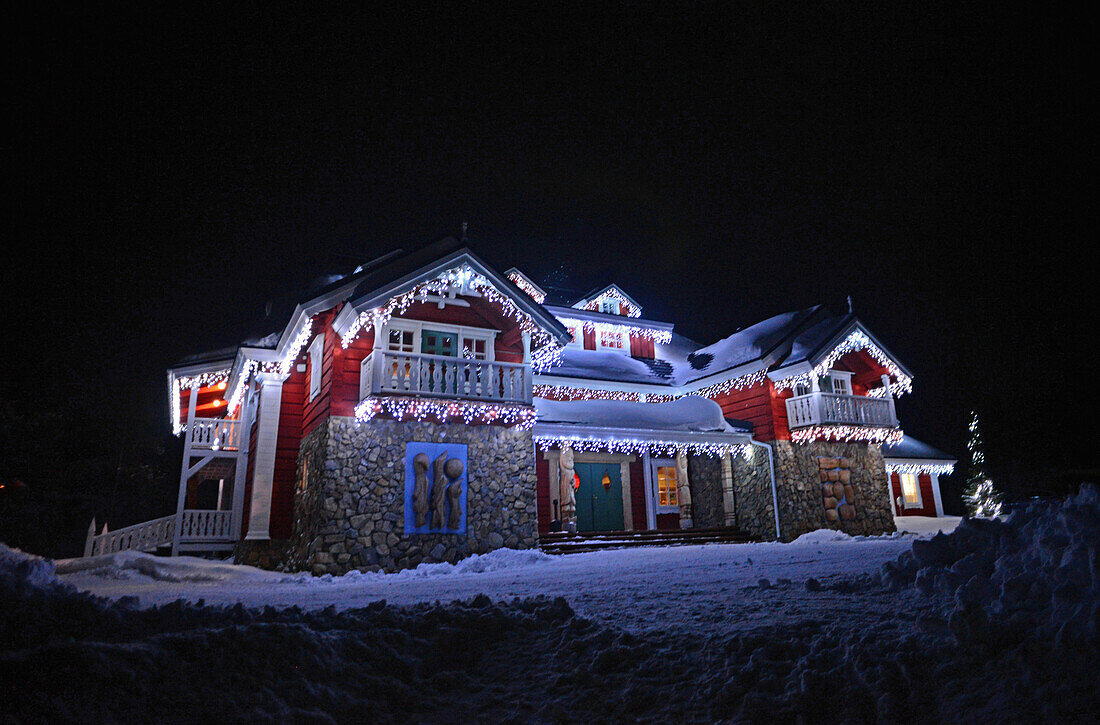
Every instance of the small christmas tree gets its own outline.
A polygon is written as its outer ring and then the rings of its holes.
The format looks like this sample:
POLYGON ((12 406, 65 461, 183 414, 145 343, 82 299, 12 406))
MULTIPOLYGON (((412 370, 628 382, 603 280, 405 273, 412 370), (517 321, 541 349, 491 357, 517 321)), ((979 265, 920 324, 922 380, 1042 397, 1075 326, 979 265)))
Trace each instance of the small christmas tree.
POLYGON ((984 467, 985 460, 983 443, 977 413, 972 411, 969 428, 970 436, 967 445, 970 456, 970 462, 966 486, 963 493, 963 499, 971 516, 986 517, 994 517, 1000 514, 1003 496, 996 489, 984 467))

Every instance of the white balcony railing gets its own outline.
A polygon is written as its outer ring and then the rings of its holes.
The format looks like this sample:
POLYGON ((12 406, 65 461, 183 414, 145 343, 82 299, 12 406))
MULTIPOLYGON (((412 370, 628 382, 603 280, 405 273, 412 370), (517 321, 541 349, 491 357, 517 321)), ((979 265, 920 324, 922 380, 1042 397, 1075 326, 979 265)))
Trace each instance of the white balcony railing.
POLYGON ((238 449, 240 444, 241 421, 237 419, 193 418, 188 431, 189 441, 192 449, 225 450, 234 451, 238 449))
POLYGON ((377 350, 361 362, 360 399, 369 395, 388 394, 495 401, 528 404, 532 403, 532 373, 530 364, 494 362, 435 355, 405 353, 377 350))
POLYGON ((898 423, 894 412, 893 401, 888 398, 879 398, 817 392, 794 397, 786 401, 789 428, 793 429, 815 425, 826 425, 833 424, 875 427, 896 427, 898 423))

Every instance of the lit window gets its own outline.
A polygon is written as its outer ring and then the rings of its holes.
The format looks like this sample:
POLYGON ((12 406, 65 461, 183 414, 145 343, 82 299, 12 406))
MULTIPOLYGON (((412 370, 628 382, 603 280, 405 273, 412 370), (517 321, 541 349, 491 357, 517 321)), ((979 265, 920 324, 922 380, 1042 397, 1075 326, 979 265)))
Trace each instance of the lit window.
POLYGON ((658 494, 658 506, 678 506, 678 499, 676 469, 674 466, 657 466, 657 472, 658 494))
POLYGON ((414 332, 409 330, 391 329, 388 334, 388 348, 390 351, 410 353, 414 351, 414 332))
POLYGON ((583 345, 583 334, 581 324, 571 324, 567 328, 572 338, 572 344, 580 346, 583 345))
POLYGON ((903 501, 906 506, 919 507, 921 503, 917 475, 909 473, 900 473, 903 501))
POLYGON ((599 312, 609 314, 619 314, 620 311, 619 304, 614 300, 607 298, 599 300, 599 312))
POLYGON ((832 391, 834 394, 845 395, 851 395, 850 378, 846 375, 833 373, 830 377, 832 385, 832 391))

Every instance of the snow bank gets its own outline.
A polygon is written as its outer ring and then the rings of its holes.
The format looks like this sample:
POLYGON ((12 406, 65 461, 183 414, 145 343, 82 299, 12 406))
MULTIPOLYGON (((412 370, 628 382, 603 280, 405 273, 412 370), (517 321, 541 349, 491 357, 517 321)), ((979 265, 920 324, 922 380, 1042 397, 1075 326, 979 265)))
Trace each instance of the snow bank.
POLYGON ((319 583, 351 584, 360 581, 416 579, 432 577, 495 572, 521 568, 553 560, 558 558, 535 549, 517 550, 505 548, 491 551, 485 554, 474 554, 455 563, 422 563, 416 567, 392 573, 351 571, 344 575, 336 576, 328 574, 313 578, 312 581, 319 583))
POLYGON ((895 586, 914 586, 922 593, 948 595, 951 599, 951 624, 957 635, 965 637, 1001 638, 1025 632, 1054 637, 1059 644, 1084 641, 1096 643, 1098 635, 1097 613, 1100 606, 1100 489, 1085 485, 1079 494, 1059 505, 1037 504, 1017 510, 1000 519, 966 519, 950 534, 939 534, 928 540, 915 540, 911 550, 883 567, 881 579, 895 586))
POLYGON ((794 547, 816 545, 834 542, 847 541, 854 541, 852 536, 842 531, 829 529, 819 529, 808 532, 798 537, 787 545, 794 547))
MULTIPOLYGON (((228 583, 233 582, 284 582, 289 576, 252 567, 188 556, 162 557, 135 551, 124 551, 112 554, 92 557, 60 560, 56 563, 56 574, 84 574, 110 579, 129 579, 140 577, 155 581, 176 582, 228 583)), ((309 575, 291 577, 298 582, 309 575)))

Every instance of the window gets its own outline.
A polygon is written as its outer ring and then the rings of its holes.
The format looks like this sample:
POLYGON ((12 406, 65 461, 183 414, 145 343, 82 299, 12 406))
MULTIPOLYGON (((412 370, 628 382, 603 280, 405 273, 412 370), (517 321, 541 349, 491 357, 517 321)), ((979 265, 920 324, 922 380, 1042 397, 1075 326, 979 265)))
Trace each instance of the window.
POLYGON ((901 473, 900 478, 901 482, 903 503, 906 508, 920 508, 922 505, 917 476, 910 473, 901 473))
POLYGON ((394 329, 390 329, 388 333, 388 350, 398 352, 405 352, 409 353, 414 352, 415 348, 414 338, 415 334, 413 330, 394 329))
POLYGON ((808 395, 811 391, 809 385, 802 383, 796 383, 794 390, 794 395, 799 396, 808 395))
POLYGON ((597 333, 598 343, 600 348, 607 349, 622 350, 626 348, 624 340, 625 336, 622 330, 611 327, 597 327, 597 333))
POLYGON ((677 477, 675 466, 666 466, 662 465, 656 467, 657 474, 658 504, 659 507, 678 507, 677 477))
POLYGON ((310 346, 308 351, 310 375, 309 380, 309 400, 313 400, 319 395, 321 387, 322 368, 323 360, 323 336, 319 334, 315 337, 310 346))
POLYGON ((583 347, 583 328, 580 322, 576 323, 571 323, 566 326, 572 338, 572 342, 570 345, 579 347, 583 347))
POLYGON ((603 298, 598 301, 598 308, 599 312, 607 314, 620 314, 620 307, 618 302, 612 299, 603 298))
POLYGON ((837 371, 832 371, 828 378, 831 382, 831 386, 833 394, 846 395, 852 395, 850 382, 851 374, 837 371))
POLYGON ((487 340, 483 338, 476 338, 464 336, 462 342, 462 355, 464 359, 481 360, 487 360, 487 340))

